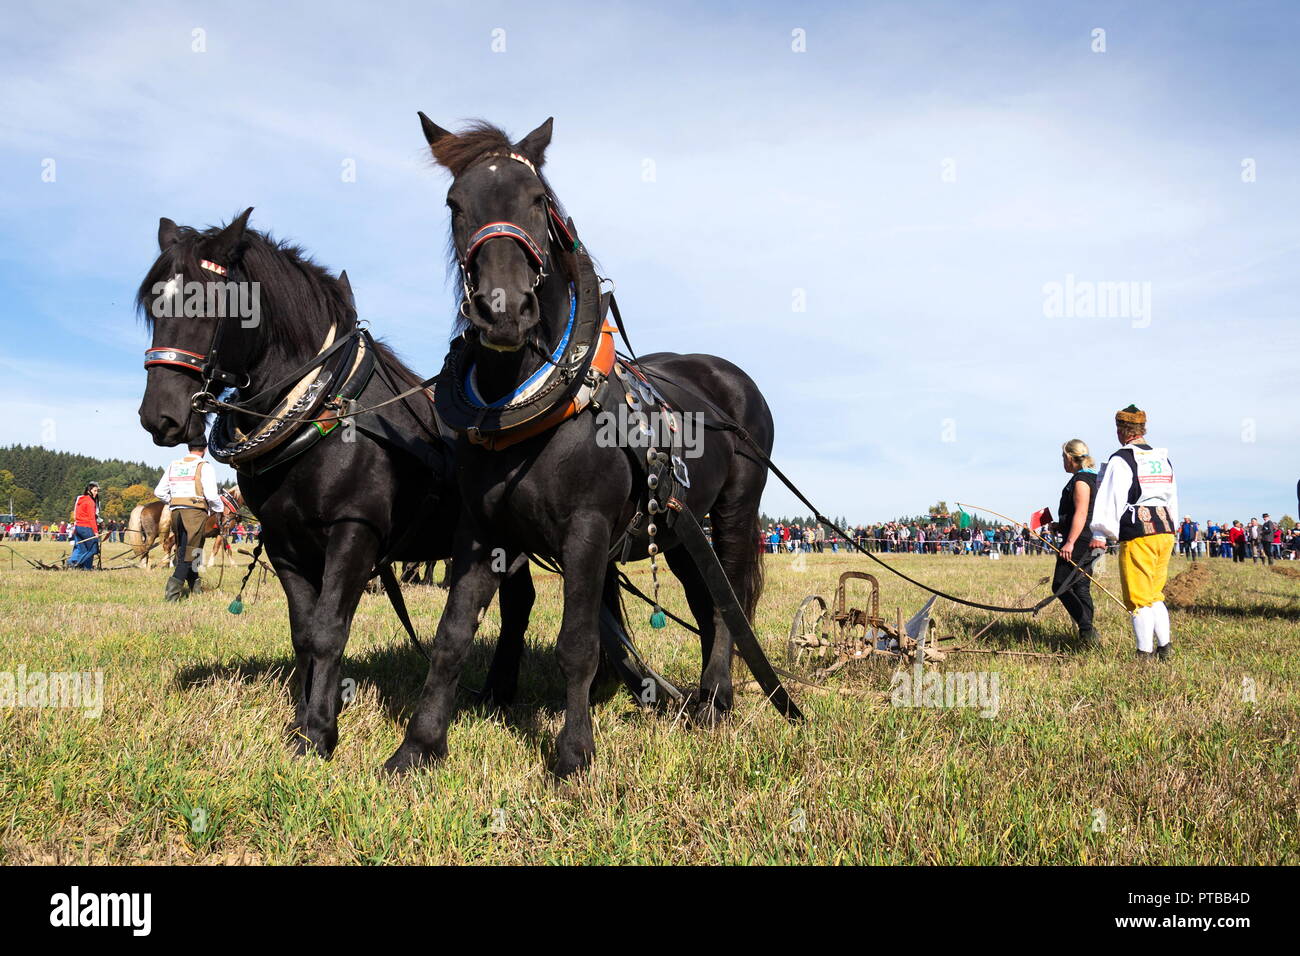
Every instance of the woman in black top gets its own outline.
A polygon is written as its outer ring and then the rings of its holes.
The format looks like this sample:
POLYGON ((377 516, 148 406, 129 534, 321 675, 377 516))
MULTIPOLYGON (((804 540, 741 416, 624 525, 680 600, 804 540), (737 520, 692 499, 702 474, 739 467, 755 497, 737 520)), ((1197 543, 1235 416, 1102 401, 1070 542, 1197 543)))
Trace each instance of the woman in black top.
POLYGON ((1087 568, 1090 563, 1090 528, 1096 494, 1097 472, 1087 445, 1081 439, 1074 439, 1062 445, 1062 466, 1072 476, 1063 489, 1058 510, 1058 519, 1052 528, 1063 536, 1061 553, 1069 556, 1074 565, 1062 557, 1057 558, 1052 588, 1078 627, 1081 641, 1086 648, 1100 647, 1100 638, 1093 626, 1094 608, 1090 591, 1090 579, 1073 565, 1087 568))

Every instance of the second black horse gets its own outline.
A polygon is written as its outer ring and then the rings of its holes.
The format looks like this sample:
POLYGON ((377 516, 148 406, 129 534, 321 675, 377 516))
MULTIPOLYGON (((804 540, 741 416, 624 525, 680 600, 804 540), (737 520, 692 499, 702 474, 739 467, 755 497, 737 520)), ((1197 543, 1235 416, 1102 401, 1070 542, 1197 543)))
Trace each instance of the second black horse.
MULTIPOLYGON (((463 512, 457 527, 449 600, 437 629, 427 681, 403 742, 385 766, 398 772, 445 755, 458 678, 480 614, 497 587, 491 561, 495 549, 544 555, 562 565, 564 608, 556 651, 566 682, 565 724, 556 742, 555 774, 563 777, 588 765, 595 752, 588 693, 599 663, 599 609, 612 584, 608 565, 615 545, 635 521, 647 480, 625 449, 600 440, 596 415, 579 413, 521 441, 492 443, 470 426, 458 441, 456 457, 463 512)), ((455 177, 446 198, 451 215, 451 243, 463 286, 460 369, 472 368, 472 388, 485 408, 527 392, 566 349, 573 326, 575 287, 581 284, 585 252, 562 227, 558 201, 540 173, 553 126, 550 120, 517 142, 485 123, 454 135, 420 116, 433 157, 455 177)), ((735 431, 709 431, 689 466, 689 486, 679 490, 691 512, 711 517, 716 555, 744 612, 750 619, 762 586, 758 516, 767 468, 735 431)), ((637 363, 679 413, 720 413, 745 430, 755 446, 770 454, 773 438, 772 414, 755 383, 735 365, 714 355, 658 353, 637 363)), ((709 726, 733 707, 731 668, 733 637, 700 570, 665 525, 654 540, 682 585, 700 632, 703 667, 693 717, 709 726)), ((643 525, 622 556, 634 560, 646 557, 651 543, 643 525)), ((439 378, 438 390, 458 386, 462 383, 439 378)))

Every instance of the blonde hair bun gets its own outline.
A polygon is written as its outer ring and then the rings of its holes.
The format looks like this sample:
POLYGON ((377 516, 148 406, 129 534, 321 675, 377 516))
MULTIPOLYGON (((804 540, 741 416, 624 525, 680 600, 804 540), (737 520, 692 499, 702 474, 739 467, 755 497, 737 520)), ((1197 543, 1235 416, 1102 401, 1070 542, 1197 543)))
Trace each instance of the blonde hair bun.
POLYGON ((1080 439, 1074 438, 1061 445, 1063 453, 1083 468, 1095 468, 1095 462, 1086 443, 1080 439))

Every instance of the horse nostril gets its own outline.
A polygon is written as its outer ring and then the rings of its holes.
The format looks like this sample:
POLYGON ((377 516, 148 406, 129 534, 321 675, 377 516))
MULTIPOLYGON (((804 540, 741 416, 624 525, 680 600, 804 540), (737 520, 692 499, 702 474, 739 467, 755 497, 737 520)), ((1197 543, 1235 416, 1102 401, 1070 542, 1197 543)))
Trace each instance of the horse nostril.
POLYGON ((536 296, 531 290, 524 295, 519 307, 519 318, 521 327, 527 327, 536 317, 538 313, 538 301, 536 296))
POLYGON ((479 317, 490 323, 497 317, 498 310, 493 310, 494 301, 493 297, 480 292, 474 294, 472 301, 474 310, 479 317))

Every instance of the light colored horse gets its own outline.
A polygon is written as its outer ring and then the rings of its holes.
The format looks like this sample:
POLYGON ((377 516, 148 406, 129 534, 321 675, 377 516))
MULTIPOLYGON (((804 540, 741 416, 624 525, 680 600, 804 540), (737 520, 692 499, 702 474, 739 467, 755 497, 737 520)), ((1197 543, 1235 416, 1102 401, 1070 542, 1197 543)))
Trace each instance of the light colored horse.
MULTIPOLYGON (((164 506, 162 501, 157 500, 134 507, 130 515, 123 541, 131 546, 134 556, 141 568, 148 568, 152 565, 151 556, 160 551, 163 558, 162 566, 169 566, 173 563, 176 544, 171 525, 171 509, 164 506)), ((201 567, 211 562, 219 538, 227 534, 238 521, 236 508, 243 506, 242 498, 237 488, 223 495, 227 503, 227 511, 220 515, 210 515, 204 530, 204 548, 195 567, 201 567)))

